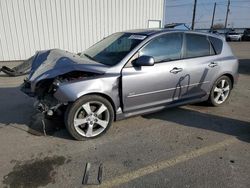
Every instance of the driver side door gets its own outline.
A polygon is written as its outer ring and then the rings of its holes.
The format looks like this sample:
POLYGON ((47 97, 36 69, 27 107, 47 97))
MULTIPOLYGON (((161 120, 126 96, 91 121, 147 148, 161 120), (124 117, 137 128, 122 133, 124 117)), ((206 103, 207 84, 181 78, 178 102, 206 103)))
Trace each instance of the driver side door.
POLYGON ((138 110, 142 110, 146 109, 150 107, 159 107, 178 100, 178 95, 177 95, 179 88, 178 84, 183 76, 185 76, 185 64, 180 60, 182 56, 183 37, 183 33, 172 33, 158 36, 149 41, 146 45, 139 50, 138 56, 150 56, 154 58, 155 62, 154 66, 133 66, 133 60, 130 66, 125 66, 122 71, 122 95, 124 108, 124 112, 130 112, 138 110))

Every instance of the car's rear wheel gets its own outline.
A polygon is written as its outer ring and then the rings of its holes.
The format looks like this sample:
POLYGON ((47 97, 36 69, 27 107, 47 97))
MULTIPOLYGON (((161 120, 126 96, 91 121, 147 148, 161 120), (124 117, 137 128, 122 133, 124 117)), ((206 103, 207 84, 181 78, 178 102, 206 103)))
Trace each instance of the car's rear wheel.
POLYGON ((218 78, 214 84, 211 90, 209 100, 210 104, 212 104, 214 106, 219 106, 224 104, 228 99, 230 95, 232 88, 232 83, 229 77, 225 76, 221 76, 223 77, 218 78))
POLYGON ((114 112, 112 106, 109 101, 102 97, 97 95, 87 95, 82 97, 72 104, 68 108, 65 115, 65 123, 67 128, 69 132, 75 139, 80 140, 84 140, 97 137, 106 132, 112 123, 114 116, 114 112))

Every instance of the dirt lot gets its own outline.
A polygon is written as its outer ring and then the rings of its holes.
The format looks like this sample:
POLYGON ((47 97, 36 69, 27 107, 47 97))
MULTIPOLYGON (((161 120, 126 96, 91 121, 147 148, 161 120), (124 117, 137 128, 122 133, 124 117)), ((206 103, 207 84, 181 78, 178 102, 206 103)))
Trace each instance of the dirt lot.
POLYGON ((72 139, 60 122, 46 122, 48 135, 44 137, 41 127, 41 116, 34 111, 33 100, 21 93, 18 87, 24 77, 10 78, 0 75, 0 182, 0 187, 37 187, 41 186, 54 187, 82 187, 82 182, 85 166, 88 161, 92 164, 89 179, 92 183, 96 182, 97 167, 103 163, 103 181, 100 187, 201 187, 250 187, 250 74, 250 42, 238 43, 234 41, 231 45, 234 52, 240 59, 240 75, 238 84, 233 91, 229 103, 222 107, 215 108, 202 105, 191 105, 165 110, 154 114, 139 116, 114 123, 107 133, 100 138, 84 142, 79 142, 72 139))

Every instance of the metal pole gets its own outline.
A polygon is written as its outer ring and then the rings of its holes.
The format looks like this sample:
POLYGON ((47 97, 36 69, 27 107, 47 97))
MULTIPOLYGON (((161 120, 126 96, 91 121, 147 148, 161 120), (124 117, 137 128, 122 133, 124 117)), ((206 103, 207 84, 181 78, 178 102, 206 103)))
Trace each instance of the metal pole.
POLYGON ((230 9, 229 10, 230 4, 230 0, 228 0, 228 2, 227 9, 225 23, 224 28, 225 30, 227 26, 228 16, 230 9))
POLYGON ((197 0, 194 0, 194 4, 193 13, 192 24, 191 29, 194 30, 194 23, 195 25, 194 21, 195 23, 195 18, 196 10, 197 0))
POLYGON ((214 20, 216 8, 216 1, 214 4, 213 14, 212 19, 211 26, 210 30, 213 30, 214 20))

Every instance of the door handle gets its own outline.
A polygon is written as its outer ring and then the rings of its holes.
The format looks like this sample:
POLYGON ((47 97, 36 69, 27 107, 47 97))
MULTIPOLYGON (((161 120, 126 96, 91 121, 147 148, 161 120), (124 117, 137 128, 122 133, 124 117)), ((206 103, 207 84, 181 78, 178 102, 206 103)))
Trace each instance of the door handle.
POLYGON ((217 66, 219 65, 215 62, 211 62, 208 66, 212 68, 217 66))
POLYGON ((175 67, 169 72, 175 74, 176 74, 182 71, 184 69, 175 67))

